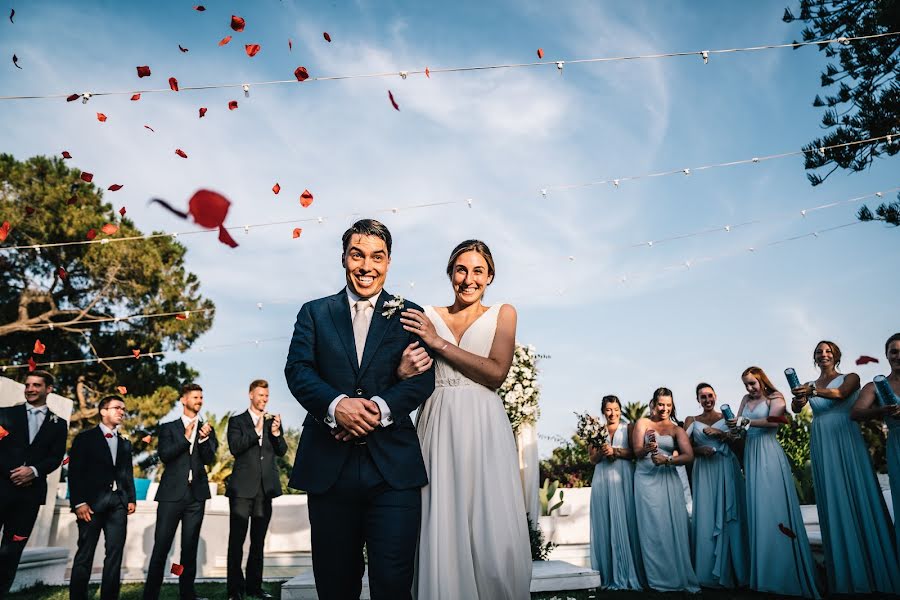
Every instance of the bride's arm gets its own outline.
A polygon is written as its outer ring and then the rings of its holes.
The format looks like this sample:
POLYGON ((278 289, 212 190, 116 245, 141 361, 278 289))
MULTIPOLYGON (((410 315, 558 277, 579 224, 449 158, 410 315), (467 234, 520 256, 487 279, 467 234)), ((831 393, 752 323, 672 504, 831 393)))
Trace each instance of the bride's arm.
POLYGON ((474 381, 492 389, 497 389, 503 384, 511 367, 515 346, 515 338, 517 315, 514 306, 505 304, 500 307, 496 331, 491 349, 487 357, 471 353, 452 344, 437 335, 433 325, 427 317, 418 311, 406 311, 426 320, 426 331, 416 330, 409 319, 403 319, 405 329, 419 335, 432 351, 465 376, 474 381))

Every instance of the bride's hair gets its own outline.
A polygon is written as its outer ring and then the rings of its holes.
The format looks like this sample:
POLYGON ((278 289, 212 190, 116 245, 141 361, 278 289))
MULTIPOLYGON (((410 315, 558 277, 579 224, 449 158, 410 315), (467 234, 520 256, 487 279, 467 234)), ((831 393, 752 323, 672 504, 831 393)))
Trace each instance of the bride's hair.
POLYGON ((488 270, 488 275, 493 279, 495 272, 494 261, 490 250, 486 244, 479 240, 471 239, 462 242, 455 247, 450 256, 446 270, 448 277, 452 277, 453 267, 457 259, 463 254, 470 251, 474 251, 483 256, 487 264, 488 270))

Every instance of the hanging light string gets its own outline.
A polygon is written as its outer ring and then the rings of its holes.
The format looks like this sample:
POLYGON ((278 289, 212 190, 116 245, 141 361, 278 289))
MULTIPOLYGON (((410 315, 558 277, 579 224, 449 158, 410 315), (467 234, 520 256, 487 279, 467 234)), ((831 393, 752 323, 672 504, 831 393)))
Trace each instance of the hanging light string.
MULTIPOLYGON (((824 40, 762 45, 748 47, 620 56, 576 59, 554 60, 520 63, 495 64, 478 66, 450 67, 430 69, 418 69, 358 74, 310 77, 302 83, 373 78, 400 77, 405 80, 409 75, 426 75, 442 73, 472 72, 554 66, 561 72, 566 64, 586 64, 693 56, 702 58, 704 64, 708 63, 711 56, 718 55, 790 48, 795 49, 806 46, 821 46, 833 44, 847 45, 860 41, 898 36, 900 32, 887 32, 873 35, 850 37, 841 37, 824 40)), ((232 83, 189 86, 179 86, 179 92, 200 90, 241 88, 248 95, 250 86, 263 86, 293 84, 301 83, 296 79, 264 81, 249 83, 232 83)), ((132 89, 125 91, 89 91, 74 95, 82 98, 83 103, 93 97, 174 92, 171 88, 155 88, 153 89, 132 89)), ((56 93, 44 95, 22 95, 0 96, 0 100, 23 100, 69 98, 72 93, 56 93)))
POLYGON ((119 317, 101 317, 83 320, 77 319, 73 319, 68 321, 48 322, 50 331, 58 327, 61 328, 91 324, 112 322, 119 323, 117 322, 145 319, 149 319, 171 317, 182 317, 185 319, 189 318, 192 314, 204 314, 210 312, 214 312, 215 308, 205 308, 207 309, 183 310, 174 312, 154 313, 147 313, 123 316, 119 317))
POLYGON ((541 194, 545 197, 552 191, 566 191, 599 185, 610 184, 617 188, 623 182, 674 175, 688 175, 692 173, 707 170, 749 164, 754 164, 789 157, 817 153, 824 155, 830 150, 883 141, 892 144, 896 136, 900 135, 897 131, 889 134, 866 139, 820 147, 815 149, 794 151, 706 165, 638 175, 620 177, 588 182, 552 185, 541 189, 541 194))

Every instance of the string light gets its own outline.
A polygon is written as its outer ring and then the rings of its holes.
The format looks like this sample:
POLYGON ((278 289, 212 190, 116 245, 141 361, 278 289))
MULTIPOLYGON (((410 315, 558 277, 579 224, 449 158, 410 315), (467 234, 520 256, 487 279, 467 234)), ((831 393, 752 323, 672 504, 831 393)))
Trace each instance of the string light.
MULTIPOLYGON (((738 48, 662 53, 652 54, 560 60, 475 66, 400 70, 363 74, 311 77, 305 79, 302 83, 358 79, 396 77, 399 73, 403 80, 410 75, 425 75, 427 70, 428 74, 470 72, 555 66, 561 73, 563 64, 585 64, 670 58, 700 55, 707 64, 711 55, 751 52, 788 48, 795 49, 806 46, 823 46, 835 43, 846 45, 859 41, 898 36, 900 32, 888 32, 864 36, 835 38, 826 40, 762 45, 738 48)), ((179 93, 198 90, 242 88, 247 92, 250 85, 259 86, 297 84, 301 82, 296 79, 266 81, 251 83, 210 84, 194 86, 179 86, 179 93)), ((154 89, 119 91, 84 92, 80 94, 83 102, 92 97, 105 96, 162 93, 172 92, 171 87, 154 89)), ((67 98, 72 97, 71 93, 56 93, 58 94, 0 96, 0 100, 21 100, 67 98)))
POLYGON ((147 313, 124 316, 106 317, 101 317, 83 320, 75 319, 63 322, 55 321, 49 323, 51 329, 58 327, 78 326, 90 324, 113 322, 127 321, 143 319, 149 319, 170 317, 182 315, 188 315, 191 313, 201 313, 214 312, 215 308, 206 308, 208 309, 185 310, 173 312, 157 313, 147 313))

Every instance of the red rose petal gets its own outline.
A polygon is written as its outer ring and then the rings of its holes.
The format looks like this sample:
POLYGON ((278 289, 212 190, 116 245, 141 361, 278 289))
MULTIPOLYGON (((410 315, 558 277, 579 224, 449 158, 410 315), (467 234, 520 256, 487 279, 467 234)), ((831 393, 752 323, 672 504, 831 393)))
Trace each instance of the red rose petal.
POLYGON ((127 394, 127 390, 126 386, 117 386, 116 389, 121 395, 125 395, 127 394))
POLYGON ((302 194, 301 193, 300 199, 300 203, 303 208, 309 207, 313 202, 314 198, 312 193, 306 188, 302 194))
POLYGON ((276 182, 272 189, 273 193, 277 195, 280 192, 281 188, 280 184, 276 182))
POLYGON ((302 228, 295 228, 294 227, 292 236, 294 239, 299 238, 302 232, 302 228))
POLYGON ((97 234, 96 230, 92 229, 91 229, 86 233, 86 238, 89 240, 93 240, 95 239, 97 234))
POLYGON ((168 81, 171 90, 177 92, 179 91, 178 82, 176 78, 174 77, 170 77, 168 81))
POLYGON ((84 181, 89 183, 91 182, 93 178, 93 174, 88 172, 82 172, 80 176, 80 178, 84 181))
POLYGON ((260 51, 261 47, 259 44, 246 44, 245 47, 245 51, 249 57, 253 57, 260 51))
POLYGON ((9 17, 10 22, 14 24, 14 20, 13 20, 15 13, 15 9, 11 9, 11 11, 9 17))
POLYGON ((323 36, 326 41, 330 43, 332 41, 331 38, 330 34, 327 32, 323 32, 323 36))
POLYGON ((219 241, 227 245, 232 248, 238 247, 238 244, 233 238, 224 226, 219 226, 219 235, 218 237, 219 241))
POLYGON ((26 206, 25 209, 26 216, 31 216, 35 211, 35 209, 34 208, 30 206, 26 206))
POLYGON ((189 49, 184 47, 183 47, 179 44, 178 46, 179 50, 183 53, 185 53, 189 52, 189 49))
POLYGON ((82 96, 79 94, 72 94, 68 96, 67 96, 66 100, 67 102, 71 102, 76 100, 82 96))
POLYGON ((96 113, 97 120, 101 122, 106 122, 107 120, 107 116, 103 113, 98 113, 100 112, 96 113))
POLYGON ((67 205, 71 206, 72 205, 76 204, 77 200, 77 196, 71 196, 67 201, 67 205))
POLYGON ((155 130, 153 128, 148 125, 144 125, 143 127, 155 133, 155 130))
POLYGON ((302 66, 300 66, 295 69, 294 74, 297 80, 301 82, 309 78, 309 74, 306 68, 302 66))
POLYGON ((28 361, 29 371, 30 372, 35 370, 37 365, 33 358, 34 357, 29 357, 28 361))
POLYGON ((196 5, 198 6, 194 6, 193 8, 195 11, 202 12, 206 10, 205 6, 201 5, 196 5))
POLYGON ((239 32, 244 31, 245 25, 245 19, 238 16, 232 15, 231 20, 231 27, 234 31, 239 32))
POLYGON ((65 465, 69 463, 70 458, 67 456, 63 459, 62 464, 63 465, 65 465))
POLYGON ((57 271, 57 273, 60 279, 66 279, 68 275, 66 271, 63 267, 59 267, 57 271))
POLYGON ((120 184, 113 184, 108 187, 108 191, 109 191, 113 192, 118 191, 124 187, 124 185, 120 184))
POLYGON ((223 46, 227 44, 231 41, 232 37, 230 35, 223 38, 223 39, 219 41, 218 46, 223 46))
POLYGON ((63 151, 62 153, 62 157, 65 159, 70 159, 72 158, 71 154, 67 151, 63 151))
POLYGON ((140 357, 141 351, 140 349, 132 349, 132 352, 133 354, 136 359, 140 357))
POLYGON ((151 443, 152 437, 152 436, 148 434, 142 438, 142 441, 147 444, 151 443))
POLYGON ((292 40, 289 38, 288 42, 289 50, 290 51, 292 51, 292 40))
POLYGON ((7 238, 10 230, 10 223, 5 220, 0 228, 0 243, 4 242, 7 238))
POLYGON ((395 100, 391 91, 389 90, 388 92, 390 101, 394 109, 398 111, 400 110, 399 106, 395 100))
POLYGON ((180 149, 176 149, 175 152, 175 154, 183 158, 188 158, 188 156, 184 151, 180 149))
POLYGON ((138 77, 141 78, 146 77, 151 75, 151 71, 150 67, 145 65, 146 66, 137 66, 136 68, 138 77))
POLYGON ((118 226, 112 223, 107 223, 100 229, 104 234, 111 235, 115 234, 119 230, 118 226))
POLYGON ((18 63, 18 56, 17 58, 16 54, 13 54, 12 59, 14 66, 20 69, 22 69, 22 68, 18 63))
POLYGON ((197 224, 208 229, 218 228, 220 241, 231 247, 237 247, 237 243, 223 226, 226 217, 231 203, 226 197, 212 190, 200 189, 190 199, 187 213, 179 211, 162 199, 152 199, 150 203, 158 203, 174 214, 182 218, 186 218, 190 215, 197 224))
POLYGON ((123 205, 118 211, 121 216, 124 217, 126 213, 127 212, 125 207, 123 205))
POLYGON ((863 355, 855 360, 857 366, 864 365, 870 363, 879 363, 878 359, 867 355, 863 355))
POLYGON ((39 339, 36 339, 34 345, 32 353, 34 354, 41 355, 45 353, 46 347, 39 339))
POLYGON ((181 320, 179 321, 187 320, 188 316, 189 315, 185 314, 180 313, 175 316, 176 320, 181 320))
POLYGON ((794 539, 797 537, 795 532, 788 527, 783 524, 779 522, 778 527, 782 534, 792 539, 794 539))
POLYGON ((12 539, 13 542, 22 542, 27 540, 29 538, 26 536, 22 536, 15 534, 13 534, 12 539))
POLYGON ((171 567, 171 573, 177 576, 179 576, 183 573, 184 569, 183 565, 175 563, 173 563, 171 567))
POLYGON ((541 48, 540 47, 537 51, 537 55, 539 59, 543 59, 544 53, 543 49, 541 48))
POLYGON ((135 93, 137 94, 132 95, 130 99, 132 101, 139 101, 141 98, 141 94, 139 93, 135 93))
POLYGON ((428 67, 426 67, 425 70, 425 74, 427 78, 430 78, 430 71, 428 67))
POLYGON ((208 110, 206 107, 202 107, 200 108, 199 109, 199 118, 203 118, 206 114, 208 110))
POLYGON ((229 110, 234 110, 238 108, 238 102, 235 100, 233 100, 228 103, 228 106, 229 110))
POLYGON ((0 426, 0 441, 4 438, 9 435, 9 433, 1 424, 0 426))

